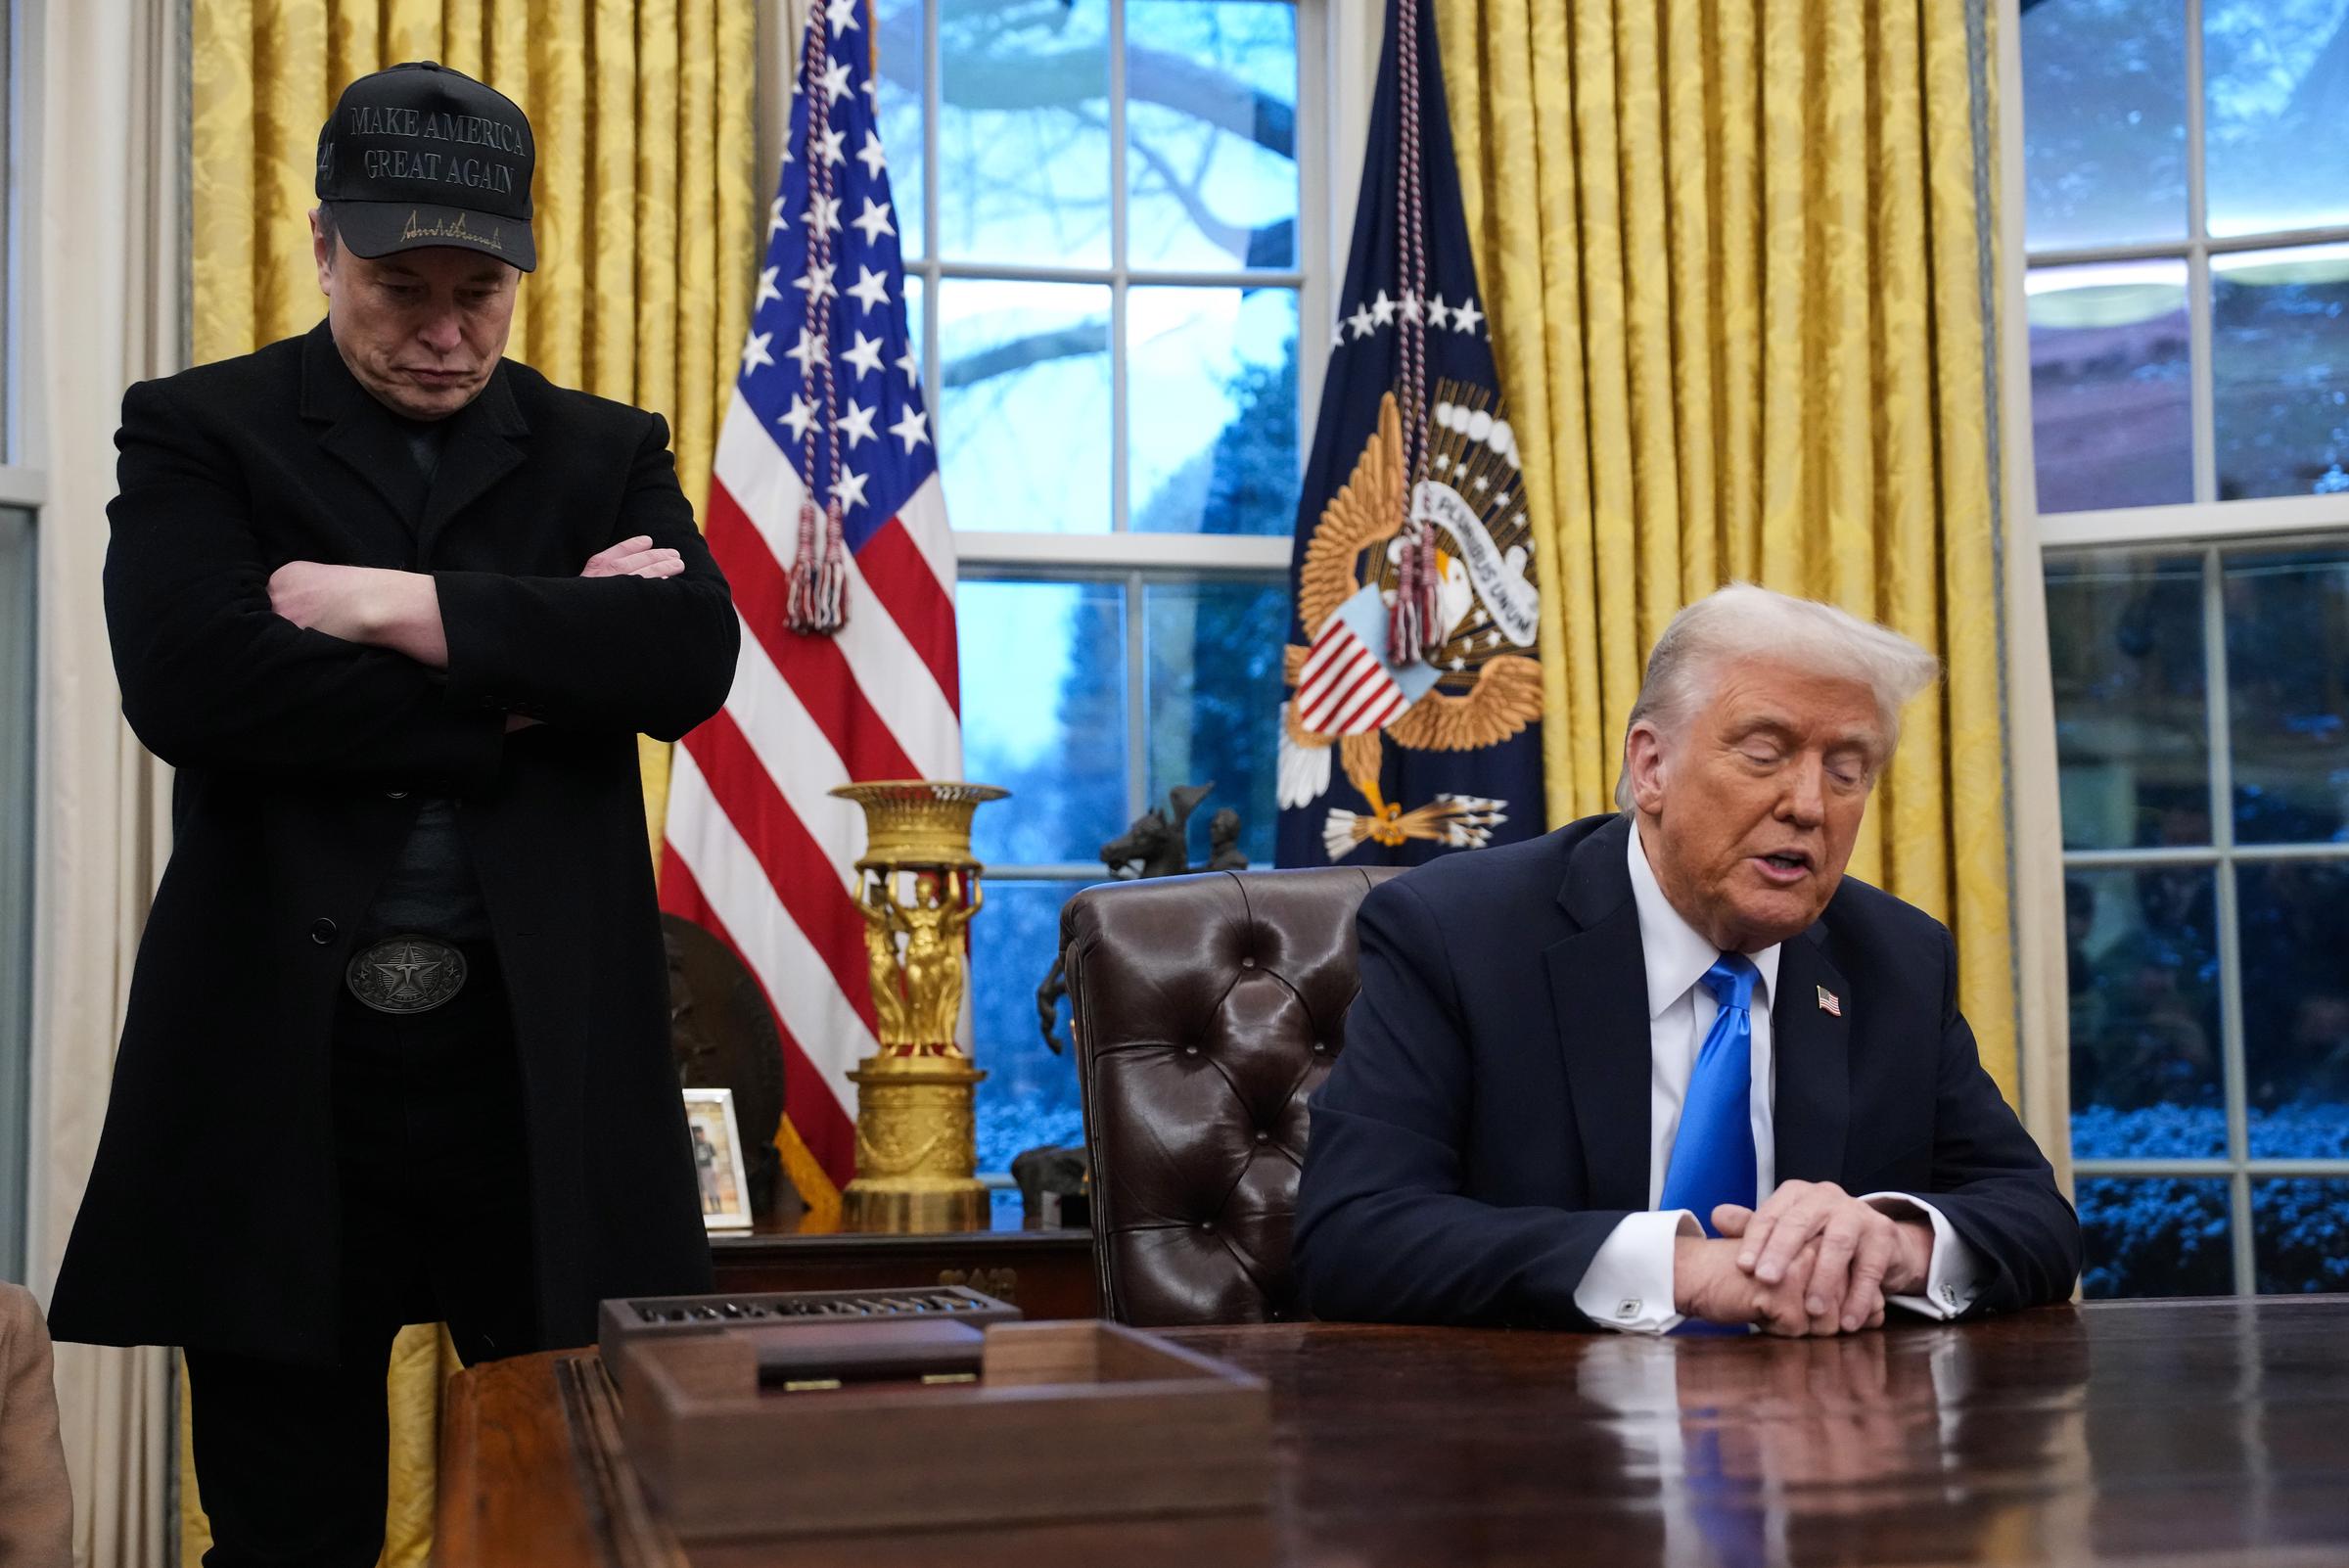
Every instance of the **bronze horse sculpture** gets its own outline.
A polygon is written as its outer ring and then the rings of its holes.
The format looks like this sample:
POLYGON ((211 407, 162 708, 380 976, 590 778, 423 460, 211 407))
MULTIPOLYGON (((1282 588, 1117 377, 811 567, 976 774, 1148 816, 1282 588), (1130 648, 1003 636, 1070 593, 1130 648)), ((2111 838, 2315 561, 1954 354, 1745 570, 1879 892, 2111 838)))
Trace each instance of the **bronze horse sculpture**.
MULTIPOLYGON (((1153 807, 1134 819, 1123 835, 1103 845, 1098 855, 1112 879, 1129 880, 1184 874, 1192 869, 1188 863, 1186 838, 1188 820, 1200 802, 1216 788, 1213 782, 1171 788, 1166 808, 1153 807)), ((1051 969, 1036 992, 1038 1026, 1046 1044, 1057 1054, 1064 1050, 1056 1033, 1058 1003, 1066 993, 1063 957, 1057 950, 1051 969)), ((1218 817, 1232 817, 1229 838, 1237 844, 1237 813, 1218 812, 1218 817)), ((1225 869, 1212 861, 1208 869, 1225 869)))

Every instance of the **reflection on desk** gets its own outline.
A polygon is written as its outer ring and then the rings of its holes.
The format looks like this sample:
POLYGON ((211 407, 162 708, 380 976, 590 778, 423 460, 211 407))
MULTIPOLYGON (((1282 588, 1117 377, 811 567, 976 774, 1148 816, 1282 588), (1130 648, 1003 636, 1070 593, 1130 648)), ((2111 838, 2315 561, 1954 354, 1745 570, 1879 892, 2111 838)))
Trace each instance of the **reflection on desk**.
POLYGON ((1274 1399, 1275 1504, 1269 1516, 726 1545, 670 1557, 654 1519, 628 1535, 625 1472, 563 1381, 591 1390, 602 1378, 591 1358, 537 1357, 480 1367, 459 1377, 443 1472, 441 1559, 449 1568, 688 1561, 695 1567, 934 1564, 1307 1565, 1316 1568, 1585 1562, 1674 1565, 2013 1563, 2340 1563, 2349 1553, 2349 1299, 2296 1298, 2053 1308, 1962 1326, 1908 1326, 1837 1341, 1635 1338, 1555 1333, 1311 1325, 1181 1330, 1167 1336, 1266 1377, 1274 1399))

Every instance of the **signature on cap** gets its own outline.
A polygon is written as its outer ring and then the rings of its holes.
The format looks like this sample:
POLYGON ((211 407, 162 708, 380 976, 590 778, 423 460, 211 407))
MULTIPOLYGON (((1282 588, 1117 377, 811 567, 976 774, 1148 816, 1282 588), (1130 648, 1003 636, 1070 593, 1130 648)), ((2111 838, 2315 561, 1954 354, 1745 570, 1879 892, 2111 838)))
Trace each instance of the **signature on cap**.
POLYGON ((464 213, 459 212, 453 220, 437 219, 429 224, 422 223, 413 208, 400 236, 403 243, 418 240, 460 240, 494 251, 502 252, 502 225, 493 229, 485 237, 467 227, 464 213))

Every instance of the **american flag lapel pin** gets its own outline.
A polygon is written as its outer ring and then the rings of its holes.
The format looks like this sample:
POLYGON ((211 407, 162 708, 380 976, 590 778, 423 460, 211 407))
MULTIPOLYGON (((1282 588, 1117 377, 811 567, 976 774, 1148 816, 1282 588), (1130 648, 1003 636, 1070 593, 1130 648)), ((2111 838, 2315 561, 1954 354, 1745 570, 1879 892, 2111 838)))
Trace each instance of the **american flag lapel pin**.
POLYGON ((1842 1005, 1839 997, 1821 986, 1817 988, 1817 998, 1819 1009, 1837 1018, 1842 1017, 1842 1005))

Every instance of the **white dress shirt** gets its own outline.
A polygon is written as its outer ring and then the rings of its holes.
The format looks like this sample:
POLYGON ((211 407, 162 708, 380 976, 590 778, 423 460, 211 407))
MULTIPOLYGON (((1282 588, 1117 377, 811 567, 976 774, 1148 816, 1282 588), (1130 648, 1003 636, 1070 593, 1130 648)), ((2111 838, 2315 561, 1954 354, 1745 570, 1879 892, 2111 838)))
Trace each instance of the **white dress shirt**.
MULTIPOLYGON (((1720 1008, 1701 979, 1722 954, 1671 905, 1654 875, 1635 823, 1627 852, 1643 952, 1651 1027, 1649 1212, 1626 1217, 1597 1252, 1575 1293, 1576 1307, 1595 1321, 1632 1332, 1664 1333, 1681 1323, 1674 1287, 1674 1240, 1704 1233, 1696 1216, 1686 1210, 1657 1211, 1679 1127, 1680 1118, 1699 1050, 1720 1008)), ((1980 1290, 1980 1262, 1934 1206, 1911 1194, 1873 1193, 1863 1199, 1895 1218, 1924 1217, 1934 1237, 1924 1295, 1888 1297, 1888 1301, 1934 1318, 1952 1318, 1969 1307, 1980 1290)), ((1756 1155, 1756 1193, 1766 1198, 1776 1187, 1773 1127, 1774 1080, 1771 1008, 1775 992, 1780 946, 1747 954, 1760 974, 1752 997, 1750 1116, 1756 1155)))

